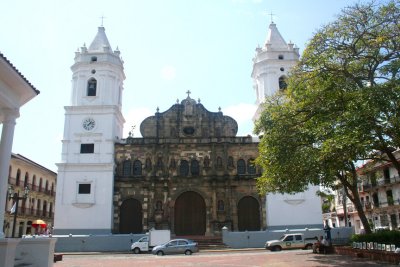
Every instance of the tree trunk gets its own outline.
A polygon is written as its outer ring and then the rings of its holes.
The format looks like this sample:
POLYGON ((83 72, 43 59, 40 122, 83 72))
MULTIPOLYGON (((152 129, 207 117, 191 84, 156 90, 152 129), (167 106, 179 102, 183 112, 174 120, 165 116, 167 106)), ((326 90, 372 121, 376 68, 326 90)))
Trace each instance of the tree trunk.
POLYGON ((344 187, 346 191, 347 196, 354 205, 358 213, 358 215, 364 228, 366 234, 371 233, 372 233, 372 231, 362 205, 358 192, 357 179, 357 174, 355 169, 353 166, 351 174, 352 181, 350 181, 346 179, 346 175, 338 175, 339 179, 344 187))

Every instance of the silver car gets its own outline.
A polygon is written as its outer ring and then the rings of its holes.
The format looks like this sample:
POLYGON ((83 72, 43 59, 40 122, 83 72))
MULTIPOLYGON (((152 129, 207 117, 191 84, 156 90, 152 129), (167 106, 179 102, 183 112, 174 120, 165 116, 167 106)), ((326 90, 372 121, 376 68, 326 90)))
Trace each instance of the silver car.
POLYGON ((190 255, 195 252, 199 252, 198 244, 195 242, 191 240, 187 239, 173 239, 164 244, 156 246, 152 249, 152 253, 155 255, 161 256, 167 254, 183 254, 190 255))

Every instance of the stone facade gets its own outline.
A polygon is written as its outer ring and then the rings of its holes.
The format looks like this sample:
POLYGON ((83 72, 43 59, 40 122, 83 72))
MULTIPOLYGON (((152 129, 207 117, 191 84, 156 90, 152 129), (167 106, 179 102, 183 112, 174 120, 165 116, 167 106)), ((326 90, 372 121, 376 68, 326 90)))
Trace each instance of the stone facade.
POLYGON ((143 121, 140 128, 143 138, 128 137, 115 145, 115 158, 117 167, 114 184, 114 233, 135 233, 144 232, 152 228, 159 229, 170 229, 173 235, 217 235, 221 233, 221 227, 226 226, 232 230, 260 230, 265 228, 265 197, 258 195, 255 183, 260 171, 251 163, 258 155, 258 142, 254 142, 252 137, 236 137, 238 127, 235 120, 221 112, 211 112, 205 109, 203 105, 188 96, 184 101, 178 102, 166 111, 147 118, 143 121))

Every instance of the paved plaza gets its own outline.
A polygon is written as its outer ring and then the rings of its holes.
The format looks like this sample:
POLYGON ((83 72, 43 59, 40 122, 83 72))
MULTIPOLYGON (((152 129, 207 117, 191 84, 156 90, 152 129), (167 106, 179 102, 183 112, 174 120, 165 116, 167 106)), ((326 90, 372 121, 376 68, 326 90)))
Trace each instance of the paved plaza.
POLYGON ((191 256, 179 255, 157 256, 150 254, 108 254, 102 253, 78 254, 64 254, 63 260, 54 264, 55 267, 122 267, 141 266, 139 267, 151 266, 155 267, 184 266, 212 267, 219 266, 228 267, 230 266, 239 267, 252 266, 250 267, 267 266, 285 267, 304 266, 310 267, 319 266, 371 267, 374 266, 397 266, 378 262, 373 262, 366 259, 357 258, 339 255, 324 255, 314 254, 310 251, 296 250, 276 252, 272 252, 264 250, 232 250, 230 251, 221 251, 217 252, 207 251, 202 251, 191 256))

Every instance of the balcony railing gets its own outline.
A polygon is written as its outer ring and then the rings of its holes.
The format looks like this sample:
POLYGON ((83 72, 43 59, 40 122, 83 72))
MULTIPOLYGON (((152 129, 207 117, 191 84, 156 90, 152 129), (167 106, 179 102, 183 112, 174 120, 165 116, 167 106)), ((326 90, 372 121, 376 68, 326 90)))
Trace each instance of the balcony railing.
POLYGON ((19 185, 17 185, 17 180, 14 178, 8 178, 9 184, 14 185, 21 188, 21 189, 25 187, 26 186, 28 186, 30 190, 36 192, 40 192, 50 196, 55 196, 55 191, 53 190, 46 189, 45 187, 41 187, 37 185, 30 183, 24 183, 24 181, 19 180, 19 185))
POLYGON ((386 201, 372 202, 366 202, 362 203, 364 210, 369 210, 381 208, 384 208, 396 205, 400 205, 400 199, 396 199, 398 200, 389 200, 385 202, 386 201))
POLYGON ((380 187, 386 185, 391 185, 400 182, 400 176, 395 176, 393 177, 387 178, 383 178, 383 177, 376 180, 377 181, 373 183, 367 182, 362 183, 363 191, 367 191, 373 188, 380 187))
POLYGON ((18 210, 18 215, 31 216, 43 218, 53 218, 54 214, 54 212, 50 211, 44 211, 41 209, 35 209, 31 208, 21 207, 19 211, 18 210))

